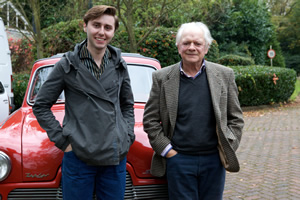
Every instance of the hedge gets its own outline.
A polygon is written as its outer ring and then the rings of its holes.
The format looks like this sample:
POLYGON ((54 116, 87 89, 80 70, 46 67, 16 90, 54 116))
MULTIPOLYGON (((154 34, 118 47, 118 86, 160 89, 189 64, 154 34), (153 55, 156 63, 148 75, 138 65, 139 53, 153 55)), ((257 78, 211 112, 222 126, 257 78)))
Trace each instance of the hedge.
POLYGON ((253 65, 255 64, 253 59, 249 57, 247 57, 236 55, 228 54, 230 55, 227 55, 223 56, 218 59, 217 58, 217 63, 227 66, 248 66, 253 65))
POLYGON ((242 106, 251 106, 264 105, 274 103, 287 102, 295 89, 295 85, 297 77, 296 71, 292 69, 276 67, 260 66, 232 66, 231 68, 235 71, 236 81, 238 87, 239 93, 239 99, 242 106))
MULTIPOLYGON (((242 106, 254 106, 268 104, 272 103, 287 102, 295 89, 296 78, 296 74, 295 70, 286 68, 273 67, 259 66, 231 66, 235 73, 236 81, 238 87, 239 93, 239 99, 242 106)), ((30 74, 13 74, 14 81, 13 81, 15 104, 17 110, 22 104, 23 100, 26 90, 30 74)))

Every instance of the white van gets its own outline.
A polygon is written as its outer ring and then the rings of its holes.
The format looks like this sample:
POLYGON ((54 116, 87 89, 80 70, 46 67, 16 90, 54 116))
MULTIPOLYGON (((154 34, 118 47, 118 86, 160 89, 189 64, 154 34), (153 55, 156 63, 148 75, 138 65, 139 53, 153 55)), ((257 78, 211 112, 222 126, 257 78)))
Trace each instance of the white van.
POLYGON ((7 36, 6 32, 5 31, 5 27, 2 19, 0 16, 0 80, 5 88, 7 94, 8 94, 10 102, 10 110, 12 111, 14 108, 14 98, 12 84, 13 79, 12 74, 12 68, 10 52, 7 36))
POLYGON ((9 116, 9 103, 8 96, 5 89, 4 88, 0 80, 0 123, 9 116))

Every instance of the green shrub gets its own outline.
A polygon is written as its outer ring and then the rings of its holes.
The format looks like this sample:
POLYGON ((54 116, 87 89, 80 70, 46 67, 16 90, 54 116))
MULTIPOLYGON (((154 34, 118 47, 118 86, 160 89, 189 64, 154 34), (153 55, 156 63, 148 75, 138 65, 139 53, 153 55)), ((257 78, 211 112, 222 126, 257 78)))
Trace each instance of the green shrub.
POLYGON ((295 90, 296 74, 295 70, 291 69, 277 67, 255 66, 234 66, 233 68, 235 73, 237 86, 239 91, 239 99, 242 106, 250 106, 263 105, 272 103, 287 102, 290 97, 295 90))
POLYGON ((82 41, 86 38, 86 34, 83 30, 83 20, 72 20, 74 21, 66 22, 61 22, 49 27, 45 29, 43 29, 43 35, 48 37, 43 37, 44 43, 44 51, 45 49, 44 55, 47 57, 54 55, 58 53, 63 53, 68 51, 73 50, 76 44, 82 41))
POLYGON ((217 63, 227 66, 246 66, 253 65, 255 64, 253 59, 249 57, 239 56, 240 55, 235 55, 229 54, 231 55, 227 55, 220 57, 221 58, 217 59, 217 63))
POLYGON ((205 55, 205 59, 206 59, 212 62, 217 62, 218 58, 219 60, 220 55, 219 50, 219 46, 216 40, 213 40, 212 44, 211 44, 208 52, 206 56, 205 55))
MULTIPOLYGON (((175 40, 177 28, 175 29, 173 28, 157 27, 140 45, 136 51, 142 55, 152 57, 158 59, 163 67, 173 64, 181 60, 178 54, 177 48, 175 44, 175 40)), ((48 38, 44 38, 45 44, 44 48, 46 56, 50 56, 55 54, 73 50, 75 43, 78 43, 82 41, 86 38, 86 34, 83 30, 83 20, 74 20, 70 22, 61 22, 47 28, 43 30, 44 35, 48 38)), ((124 52, 129 52, 129 44, 128 35, 126 31, 122 25, 115 34, 111 44, 119 48, 124 52)), ((207 58, 208 60, 213 61, 217 60, 219 56, 218 44, 215 40, 211 46, 207 58)), ((144 35, 150 28, 135 28, 135 36, 137 41, 144 36, 144 35)))
POLYGON ((20 108, 23 102, 24 97, 28 83, 30 76, 30 74, 28 73, 21 73, 17 74, 13 74, 13 83, 14 95, 14 99, 15 109, 16 109, 20 108))

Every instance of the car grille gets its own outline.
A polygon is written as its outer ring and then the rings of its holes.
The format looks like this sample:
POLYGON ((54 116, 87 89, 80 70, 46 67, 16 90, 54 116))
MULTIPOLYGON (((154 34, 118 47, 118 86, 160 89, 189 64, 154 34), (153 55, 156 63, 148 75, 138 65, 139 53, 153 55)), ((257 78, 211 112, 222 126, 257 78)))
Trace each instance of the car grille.
MULTIPOLYGON (((133 186, 131 178, 128 172, 127 171, 126 180, 126 186, 125 195, 124 199, 133 200, 145 199, 152 200, 158 199, 161 200, 168 199, 168 196, 167 185, 151 185, 137 186, 133 186)), ((36 188, 16 189, 10 192, 7 199, 10 200, 42 200, 40 199, 47 200, 62 200, 62 191, 61 187, 57 188, 36 188)))

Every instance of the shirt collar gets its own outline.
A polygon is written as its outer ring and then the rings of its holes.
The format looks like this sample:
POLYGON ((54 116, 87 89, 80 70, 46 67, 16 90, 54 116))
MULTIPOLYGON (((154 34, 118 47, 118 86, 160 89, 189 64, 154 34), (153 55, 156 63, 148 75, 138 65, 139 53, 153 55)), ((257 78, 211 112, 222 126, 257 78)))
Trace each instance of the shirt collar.
POLYGON ((204 58, 202 64, 202 65, 199 71, 198 71, 194 77, 191 76, 185 73, 182 67, 182 60, 180 63, 180 74, 186 76, 186 77, 194 79, 200 75, 206 68, 206 63, 204 58))
MULTIPOLYGON (((79 54, 80 59, 90 59, 94 60, 87 47, 87 42, 86 42, 82 43, 82 44, 79 54)), ((111 54, 108 48, 106 48, 105 55, 108 55, 103 57, 110 58, 111 58, 111 54)))

